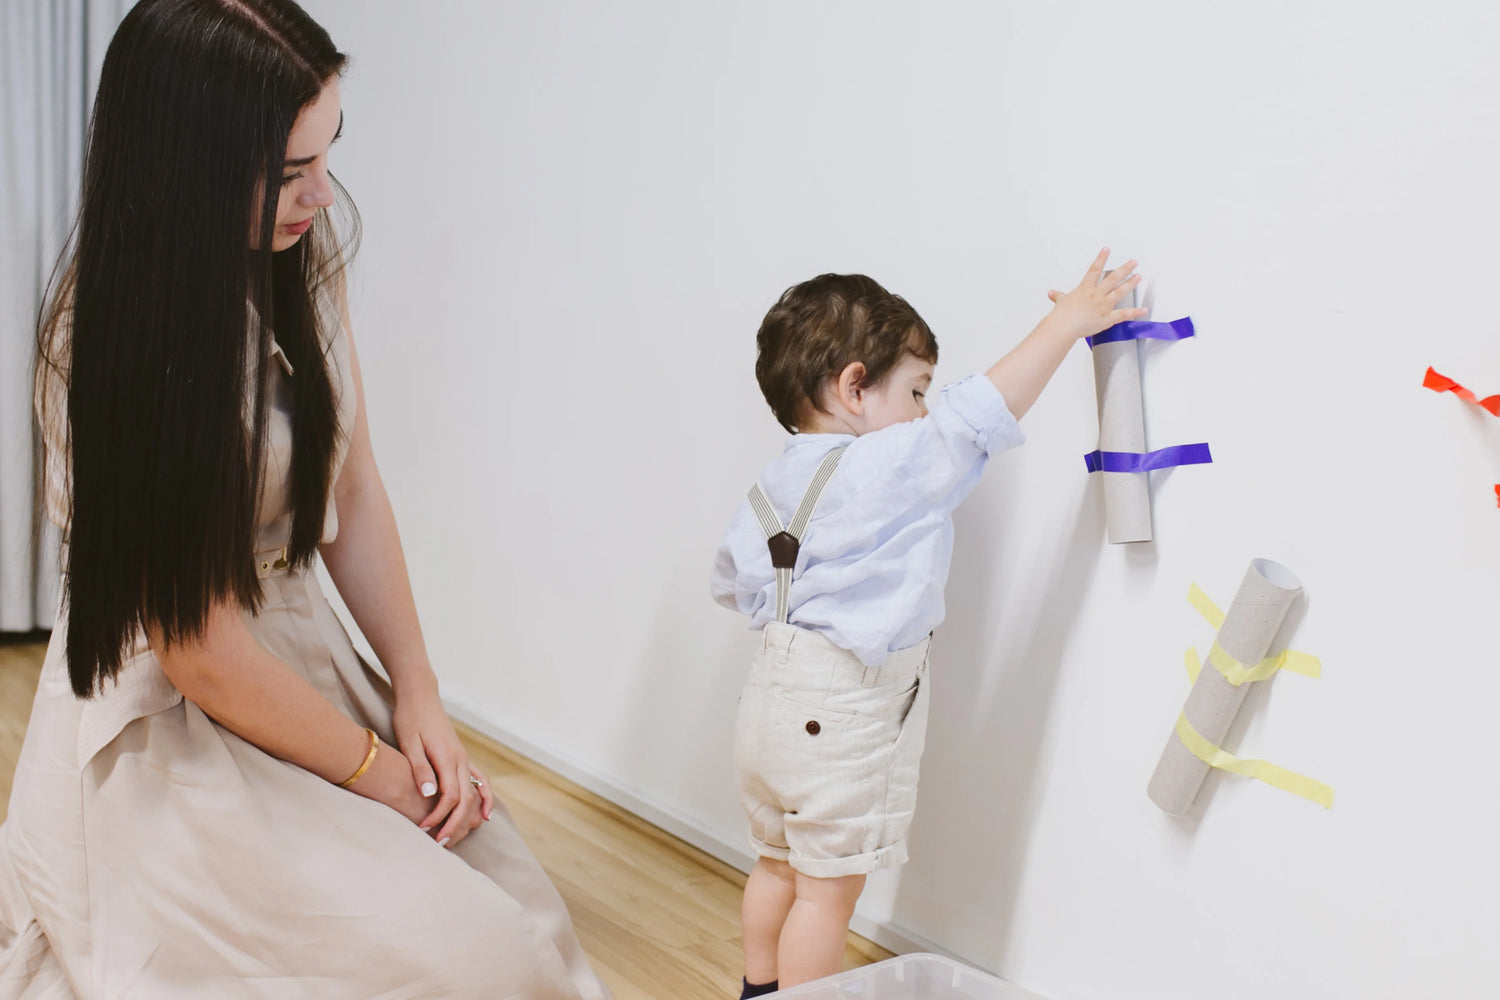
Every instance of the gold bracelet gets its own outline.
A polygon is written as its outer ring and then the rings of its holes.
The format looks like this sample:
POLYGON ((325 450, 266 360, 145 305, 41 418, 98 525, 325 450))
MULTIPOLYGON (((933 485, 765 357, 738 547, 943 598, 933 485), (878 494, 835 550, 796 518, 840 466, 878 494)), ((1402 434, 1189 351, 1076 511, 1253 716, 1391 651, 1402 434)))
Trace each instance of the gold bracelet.
POLYGON ((361 765, 350 777, 338 784, 340 788, 349 788, 365 774, 372 764, 376 756, 380 744, 378 736, 373 729, 365 729, 369 736, 369 749, 361 765))

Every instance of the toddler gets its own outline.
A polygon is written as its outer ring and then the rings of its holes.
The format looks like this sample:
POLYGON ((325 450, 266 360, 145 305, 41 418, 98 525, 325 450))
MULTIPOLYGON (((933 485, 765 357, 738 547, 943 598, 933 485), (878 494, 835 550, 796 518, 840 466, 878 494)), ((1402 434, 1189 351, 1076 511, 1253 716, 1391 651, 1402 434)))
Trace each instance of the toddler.
POLYGON ((1075 341, 1146 313, 1116 306, 1139 281, 1133 261, 1105 275, 1106 248, 1071 292, 1048 292, 1055 306, 1025 339, 982 375, 972 375, 929 396, 939 347, 929 327, 909 304, 864 275, 823 275, 788 289, 766 315, 758 334, 757 380, 774 415, 792 436, 734 514, 711 575, 715 600, 746 615, 763 636, 739 705, 734 747, 736 778, 758 860, 747 881, 741 914, 745 965, 742 999, 840 972, 850 918, 869 872, 904 863, 927 721, 929 640, 944 615, 943 591, 952 555, 952 511, 973 490, 989 457, 1023 442, 1018 425, 1075 341))

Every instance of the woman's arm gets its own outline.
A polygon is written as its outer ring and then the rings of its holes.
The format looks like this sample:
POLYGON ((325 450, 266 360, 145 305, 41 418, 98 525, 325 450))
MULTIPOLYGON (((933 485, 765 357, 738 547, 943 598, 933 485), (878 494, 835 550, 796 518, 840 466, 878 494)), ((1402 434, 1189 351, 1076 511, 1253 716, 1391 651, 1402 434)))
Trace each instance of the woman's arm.
POLYGON ((394 514, 376 463, 369 436, 361 374, 350 331, 346 302, 341 301, 340 307, 355 389, 357 408, 344 465, 333 488, 340 530, 335 540, 320 547, 320 553, 339 592, 391 680, 399 701, 404 694, 429 693, 436 697, 438 684, 426 651, 394 514))
MULTIPOLYGON (((167 678, 190 700, 221 725, 274 756, 300 766, 335 784, 351 777, 364 761, 369 746, 366 731, 322 697, 309 683, 255 640, 237 607, 220 604, 210 611, 200 638, 165 648, 158 630, 151 630, 150 643, 167 678)), ((378 751, 371 767, 349 790, 387 804, 415 822, 425 817, 431 804, 420 793, 404 758, 388 747, 378 751)))
POLYGON ((396 698, 394 723, 398 742, 422 791, 441 795, 421 822, 425 829, 443 824, 435 835, 440 843, 460 840, 482 819, 490 818, 493 797, 487 785, 471 783, 472 768, 439 698, 438 683, 426 651, 395 518, 375 460, 366 417, 362 378, 352 336, 346 296, 341 284, 339 291, 341 321, 348 348, 357 406, 346 459, 333 488, 339 523, 337 539, 320 547, 320 552, 340 595, 390 677, 396 698))

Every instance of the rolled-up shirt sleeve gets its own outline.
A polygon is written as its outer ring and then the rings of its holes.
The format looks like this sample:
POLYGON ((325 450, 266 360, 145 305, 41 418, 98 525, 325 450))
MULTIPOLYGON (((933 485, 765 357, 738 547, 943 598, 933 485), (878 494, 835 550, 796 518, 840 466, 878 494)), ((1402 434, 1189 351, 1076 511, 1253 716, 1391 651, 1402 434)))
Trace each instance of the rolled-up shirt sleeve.
POLYGON ((887 498, 887 511, 895 505, 916 510, 929 508, 943 514, 950 513, 975 487, 989 457, 1024 443, 1024 436, 997 388, 983 375, 973 375, 943 388, 932 397, 928 416, 861 436, 850 445, 844 463, 867 490, 887 498))
POLYGON ((933 402, 930 416, 944 436, 969 441, 989 458, 1024 443, 1025 438, 999 390, 986 375, 976 374, 945 387, 933 402))

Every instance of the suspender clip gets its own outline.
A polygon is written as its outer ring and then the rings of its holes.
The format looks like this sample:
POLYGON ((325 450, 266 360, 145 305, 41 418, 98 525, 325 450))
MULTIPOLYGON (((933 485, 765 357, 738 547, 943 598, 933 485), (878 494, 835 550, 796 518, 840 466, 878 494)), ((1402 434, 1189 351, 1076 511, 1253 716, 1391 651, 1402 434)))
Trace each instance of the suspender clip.
POLYGON ((836 469, 844 448, 839 447, 825 455, 789 525, 783 526, 759 484, 754 485, 749 492, 748 500, 766 537, 774 571, 777 599, 777 621, 784 624, 789 620, 789 593, 800 548, 800 539, 805 531, 824 488, 836 469))
POLYGON ((767 539, 767 543, 770 553, 773 567, 777 569, 791 569, 795 567, 800 547, 799 539, 784 530, 767 539))

